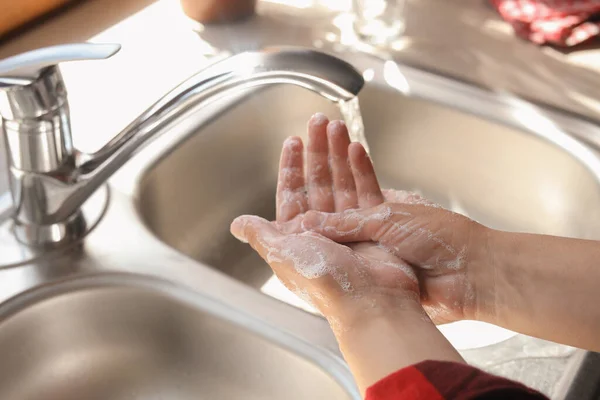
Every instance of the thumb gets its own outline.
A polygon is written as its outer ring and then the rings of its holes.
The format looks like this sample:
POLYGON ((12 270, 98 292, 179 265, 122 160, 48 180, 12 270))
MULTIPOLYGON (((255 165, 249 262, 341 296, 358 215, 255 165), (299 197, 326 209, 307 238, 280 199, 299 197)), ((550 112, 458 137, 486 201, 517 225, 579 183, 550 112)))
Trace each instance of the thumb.
POLYGON ((239 240, 243 242, 248 243, 260 254, 263 259, 267 259, 269 254, 272 250, 277 241, 284 237, 282 233, 276 228, 274 224, 258 216, 246 215, 237 218, 233 221, 230 227, 230 232, 239 240))

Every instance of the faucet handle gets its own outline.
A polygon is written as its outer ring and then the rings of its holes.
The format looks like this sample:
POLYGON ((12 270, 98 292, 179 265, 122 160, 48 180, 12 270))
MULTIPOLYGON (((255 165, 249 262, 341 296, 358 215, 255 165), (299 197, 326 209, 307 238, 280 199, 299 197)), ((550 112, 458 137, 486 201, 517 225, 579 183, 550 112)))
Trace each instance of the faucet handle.
POLYGON ((80 43, 54 46, 39 49, 20 54, 0 61, 0 115, 6 120, 24 120, 37 119, 49 113, 66 104, 66 92, 58 66, 59 63, 67 61, 103 59, 110 57, 120 50, 120 44, 104 44, 80 43))
POLYGON ((72 44, 58 45, 34 50, 11 57, 0 61, 0 88, 14 86, 26 86, 37 80, 45 69, 66 61, 89 60, 105 59, 110 57, 119 51, 121 46, 118 44, 107 44, 78 43, 72 44))
POLYGON ((5 135, 11 165, 19 170, 45 173, 58 170, 73 160, 75 153, 72 143, 67 92, 59 69, 58 64, 65 61, 105 59, 119 51, 120 44, 103 44, 81 43, 48 47, 27 52, 0 61, 0 132, 5 135))

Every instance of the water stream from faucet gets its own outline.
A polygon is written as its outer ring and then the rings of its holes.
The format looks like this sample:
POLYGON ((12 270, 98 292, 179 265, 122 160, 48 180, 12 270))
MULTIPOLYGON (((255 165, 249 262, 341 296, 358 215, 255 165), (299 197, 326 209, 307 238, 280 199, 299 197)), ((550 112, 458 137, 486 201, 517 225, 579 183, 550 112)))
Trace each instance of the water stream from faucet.
POLYGON ((355 97, 348 101, 339 101, 338 106, 347 126, 351 141, 361 142, 368 154, 370 151, 365 134, 364 126, 360 110, 359 99, 355 97))

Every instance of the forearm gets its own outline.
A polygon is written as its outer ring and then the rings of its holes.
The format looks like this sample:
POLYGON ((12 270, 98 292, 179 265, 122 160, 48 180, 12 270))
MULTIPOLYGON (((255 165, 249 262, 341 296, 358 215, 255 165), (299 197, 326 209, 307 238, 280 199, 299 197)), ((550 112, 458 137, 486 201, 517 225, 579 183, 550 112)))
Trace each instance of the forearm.
POLYGON ((426 360, 431 360, 464 362, 461 357, 423 312, 418 304, 414 307, 407 307, 401 310, 396 310, 391 314, 378 315, 351 322, 350 326, 336 330, 336 335, 344 356, 350 367, 362 393, 369 387, 381 379, 407 366, 426 360))
POLYGON ((480 297, 479 301, 488 312, 481 313, 481 319, 523 333, 588 349, 600 350, 600 306, 600 242, 538 235, 495 232, 492 236, 489 250, 491 257, 488 267, 494 269, 479 274, 487 277, 477 290, 480 297))

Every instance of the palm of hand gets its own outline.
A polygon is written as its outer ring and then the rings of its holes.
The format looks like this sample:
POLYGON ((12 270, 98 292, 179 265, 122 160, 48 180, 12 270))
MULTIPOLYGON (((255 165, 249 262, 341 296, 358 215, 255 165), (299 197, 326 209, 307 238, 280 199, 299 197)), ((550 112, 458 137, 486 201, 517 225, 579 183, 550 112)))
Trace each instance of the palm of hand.
MULTIPOLYGON (((469 266, 482 259, 482 253, 471 253, 468 249, 482 250, 485 254, 485 232, 486 228, 463 216, 441 208, 415 194, 399 191, 385 191, 386 202, 370 209, 354 210, 332 214, 309 211, 303 216, 302 227, 306 230, 313 231, 339 243, 374 242, 391 254, 407 262, 413 266, 419 278, 421 300, 422 304, 435 323, 442 323, 475 317, 476 311, 474 293, 469 283, 469 266)), ((375 258, 382 253, 374 253, 375 258)))
MULTIPOLYGON (((369 208, 380 205, 385 201, 414 207, 413 214, 399 211, 392 218, 400 218, 403 229, 397 232, 386 231, 387 237, 370 237, 350 242, 344 238, 329 234, 324 230, 316 231, 338 242, 344 242, 358 254, 368 259, 382 262, 414 265, 421 282, 421 298, 423 305, 436 323, 449 322, 464 318, 468 292, 466 275, 462 263, 467 256, 465 248, 456 248, 445 239, 447 226, 456 226, 464 221, 467 229, 472 221, 443 209, 415 194, 393 190, 381 191, 371 162, 363 147, 357 143, 351 143, 345 125, 338 121, 329 123, 324 115, 315 115, 309 123, 309 138, 307 148, 306 179, 303 163, 303 147, 300 138, 290 138, 284 143, 281 160, 277 194, 277 223, 284 223, 289 232, 301 232, 302 214, 310 210, 332 213, 345 211, 357 215, 352 210, 369 208)), ((382 281, 378 283, 384 286, 392 284, 384 279, 388 275, 397 280, 396 274, 389 274, 383 269, 378 272, 382 281)), ((357 225, 353 225, 351 229, 356 230, 357 225)))

